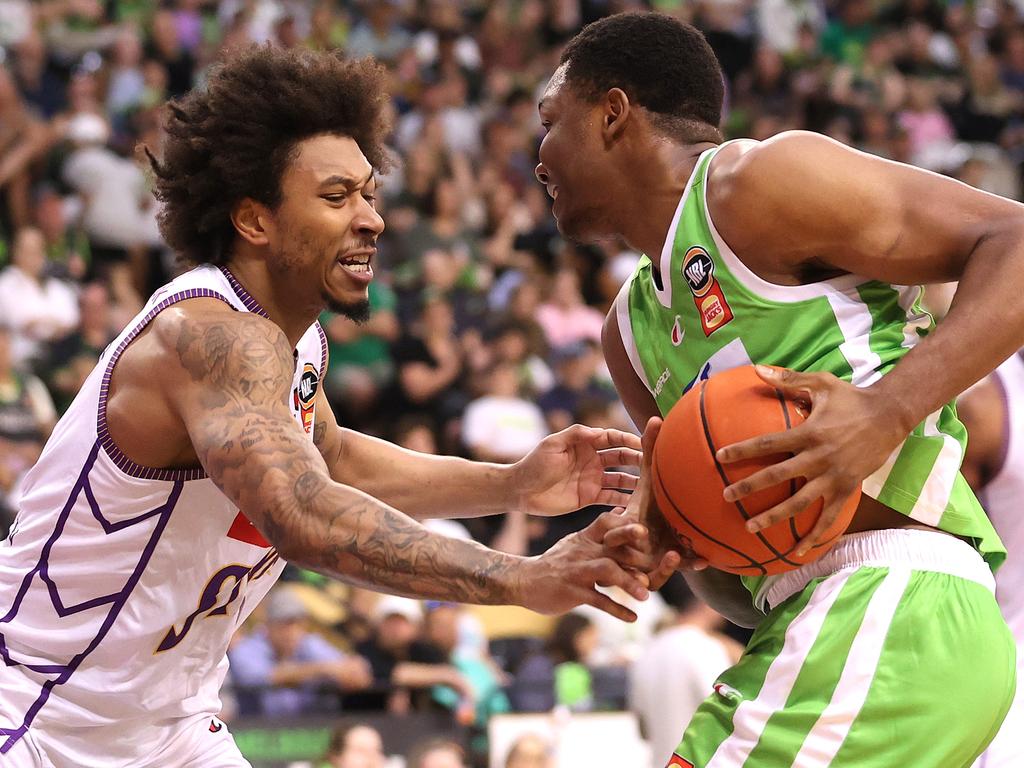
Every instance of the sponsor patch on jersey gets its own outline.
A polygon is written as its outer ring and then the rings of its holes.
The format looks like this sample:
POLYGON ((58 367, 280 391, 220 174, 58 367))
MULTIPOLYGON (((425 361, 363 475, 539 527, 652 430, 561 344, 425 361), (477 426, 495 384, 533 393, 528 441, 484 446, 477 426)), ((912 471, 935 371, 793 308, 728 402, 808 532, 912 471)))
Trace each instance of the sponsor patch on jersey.
MULTIPOLYGON (((714 262, 706 250, 699 246, 693 246, 686 253, 683 259, 682 272, 694 298, 694 302, 699 314, 703 331, 707 337, 732 320, 733 315, 720 284, 714 276, 714 262)), ((673 343, 676 343, 674 337, 675 329, 673 329, 673 343)))
POLYGON ((220 732, 223 728, 223 724, 211 719, 209 726, 209 731, 212 733, 216 733, 220 732))
POLYGON ((693 763, 677 755, 673 755, 665 768, 695 768, 693 763))
POLYGON ((315 412, 315 400, 319 381, 317 369, 310 363, 306 363, 298 385, 293 391, 294 409, 300 414, 304 430, 308 434, 312 431, 315 412))

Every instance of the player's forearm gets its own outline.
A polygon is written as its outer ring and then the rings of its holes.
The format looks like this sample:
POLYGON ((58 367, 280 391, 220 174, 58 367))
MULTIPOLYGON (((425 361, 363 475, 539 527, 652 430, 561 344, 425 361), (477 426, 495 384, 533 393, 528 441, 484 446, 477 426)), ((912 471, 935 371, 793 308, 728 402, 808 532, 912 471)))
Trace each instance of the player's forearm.
POLYGON ((341 454, 330 468, 331 476, 337 481, 361 490, 417 519, 475 517, 507 512, 517 506, 512 466, 465 460, 457 457, 428 455, 405 449, 387 442, 343 429, 341 454))
POLYGON ((909 432, 930 414, 977 382, 1024 345, 1024 225, 1015 221, 995 228, 993 232, 979 239, 966 263, 949 312, 932 333, 905 356, 892 371, 872 387, 879 396, 880 407, 909 432))
POLYGON ((294 475, 288 486, 276 480, 263 485, 263 496, 269 500, 252 519, 287 560, 358 585, 417 598, 481 604, 514 604, 520 601, 518 574, 524 559, 493 551, 473 541, 458 540, 431 533, 414 520, 361 491, 331 481, 324 472, 313 468, 294 475))

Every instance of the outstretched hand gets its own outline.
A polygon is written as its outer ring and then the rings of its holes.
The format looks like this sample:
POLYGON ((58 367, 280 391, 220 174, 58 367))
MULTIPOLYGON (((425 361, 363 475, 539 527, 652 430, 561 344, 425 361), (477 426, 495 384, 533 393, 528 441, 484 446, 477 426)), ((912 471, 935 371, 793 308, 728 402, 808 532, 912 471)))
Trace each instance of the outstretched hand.
POLYGON ((766 383, 780 390, 785 396, 809 406, 810 414, 804 422, 784 432, 766 434, 721 448, 715 455, 724 464, 777 454, 787 454, 791 456, 725 488, 724 499, 731 502, 793 478, 804 478, 806 482, 794 496, 747 521, 748 530, 755 532, 798 514, 821 497, 825 502, 815 527, 798 544, 796 555, 803 555, 822 540, 824 533, 838 517, 847 498, 891 456, 908 434, 895 416, 891 403, 884 402, 871 387, 859 388, 829 373, 807 373, 756 365, 757 373, 766 383))
POLYGON ((642 440, 643 457, 637 487, 625 508, 612 511, 622 517, 623 524, 609 529, 604 538, 605 551, 620 564, 646 574, 652 590, 660 589, 675 570, 692 571, 707 568, 707 563, 692 553, 685 551, 657 508, 651 485, 654 447, 663 422, 661 418, 651 418, 646 425, 642 440))
POLYGON ((519 508, 532 515, 552 516, 570 512, 592 504, 624 507, 630 499, 629 491, 636 487, 637 478, 619 468, 640 465, 641 438, 624 431, 574 425, 544 439, 531 452, 512 467, 514 475, 513 485, 519 494, 519 508))
MULTIPOLYGON (((541 556, 526 559, 518 587, 518 603, 539 613, 552 614, 562 613, 582 604, 589 604, 624 621, 633 622, 637 618, 635 613, 600 591, 596 587, 618 587, 640 601, 648 599, 651 582, 646 573, 624 567, 607 553, 603 544, 609 531, 629 526, 623 515, 617 512, 607 512, 598 517, 591 525, 562 539, 541 556)), ((623 536, 625 541, 636 542, 639 536, 638 531, 626 531, 623 536)))

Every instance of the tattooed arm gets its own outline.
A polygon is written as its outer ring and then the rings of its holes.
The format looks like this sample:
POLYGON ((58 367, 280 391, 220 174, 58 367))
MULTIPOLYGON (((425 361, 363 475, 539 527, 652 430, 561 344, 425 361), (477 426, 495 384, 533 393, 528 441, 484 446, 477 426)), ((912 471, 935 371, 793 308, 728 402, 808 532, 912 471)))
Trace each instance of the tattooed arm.
POLYGON ((593 584, 615 584, 632 593, 645 595, 644 582, 601 553, 603 535, 616 521, 607 516, 588 529, 565 539, 539 558, 521 558, 498 553, 477 544, 432 534, 411 518, 359 490, 333 481, 322 457, 289 412, 287 401, 294 373, 292 349, 280 328, 261 317, 204 304, 202 310, 168 309, 153 323, 167 369, 161 377, 163 393, 184 423, 197 456, 211 478, 286 559, 360 585, 414 597, 484 604, 516 603, 543 612, 561 612, 584 602, 631 621, 634 614, 597 591, 593 584))
POLYGON ((388 442, 339 427, 321 386, 317 396, 314 441, 335 481, 358 488, 418 519, 468 517, 516 511, 540 515, 558 515, 593 504, 625 507, 630 497, 625 491, 636 487, 636 476, 620 471, 622 467, 640 465, 640 440, 636 435, 612 429, 599 429, 576 425, 548 437, 519 462, 507 465, 464 460, 458 457, 429 455, 405 449, 388 442))

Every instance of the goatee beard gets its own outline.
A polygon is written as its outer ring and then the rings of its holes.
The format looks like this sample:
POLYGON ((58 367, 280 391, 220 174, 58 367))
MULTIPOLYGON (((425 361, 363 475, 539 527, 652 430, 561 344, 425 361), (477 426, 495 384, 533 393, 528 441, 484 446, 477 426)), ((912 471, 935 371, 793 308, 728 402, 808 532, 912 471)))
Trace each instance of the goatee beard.
POLYGON ((326 305, 328 310, 336 314, 341 315, 359 324, 367 322, 370 316, 370 304, 368 299, 364 299, 356 302, 346 303, 340 302, 329 297, 325 297, 326 305))

